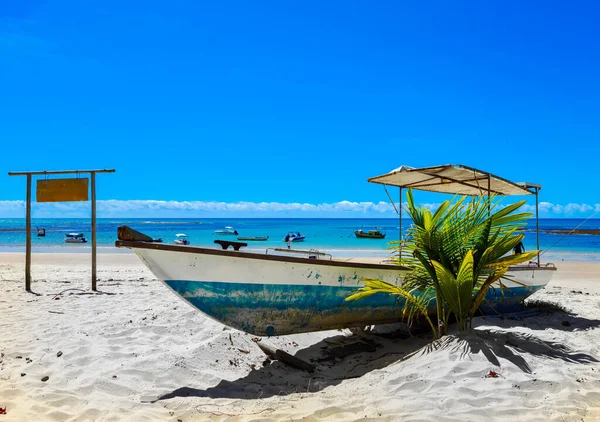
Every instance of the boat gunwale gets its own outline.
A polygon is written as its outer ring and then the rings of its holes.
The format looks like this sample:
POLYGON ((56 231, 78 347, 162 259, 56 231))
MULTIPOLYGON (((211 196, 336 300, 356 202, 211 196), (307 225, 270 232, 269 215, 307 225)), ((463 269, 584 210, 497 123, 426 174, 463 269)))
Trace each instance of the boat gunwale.
MULTIPOLYGON (((337 266, 358 268, 394 270, 408 271, 409 267, 393 264, 377 264, 354 261, 326 260, 322 260, 291 256, 271 255, 253 252, 204 248, 195 246, 168 244, 152 243, 140 241, 129 241, 117 240, 114 245, 118 248, 133 248, 190 253, 201 253, 201 254, 254 259, 273 261, 288 262, 328 266, 337 266)), ((509 271, 525 271, 530 270, 534 271, 545 270, 557 271, 557 268, 552 266, 543 266, 521 265, 509 267, 509 271)))
POLYGON ((275 261, 299 263, 315 265, 334 266, 375 269, 396 270, 407 271, 410 269, 403 266, 392 264, 377 264, 353 261, 323 260, 290 256, 274 255, 270 255, 262 253, 218 249, 214 249, 191 246, 151 243, 139 241, 129 241, 117 240, 114 245, 118 248, 133 248, 190 253, 199 253, 208 255, 212 255, 253 259, 275 261))

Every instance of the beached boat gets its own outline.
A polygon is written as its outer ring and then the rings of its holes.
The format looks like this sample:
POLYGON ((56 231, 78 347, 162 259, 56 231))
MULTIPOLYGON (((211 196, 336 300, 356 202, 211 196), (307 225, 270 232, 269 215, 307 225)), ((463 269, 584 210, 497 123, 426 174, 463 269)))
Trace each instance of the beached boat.
POLYGON ((223 229, 214 231, 214 234, 223 235, 237 235, 239 234, 233 227, 227 226, 223 229))
MULTIPOLYGON (((360 301, 346 302, 345 298, 364 285, 362 278, 374 278, 396 285, 401 285, 408 269, 398 265, 340 261, 328 258, 326 254, 311 252, 304 256, 292 256, 300 251, 277 249, 275 253, 259 253, 159 244, 132 240, 131 236, 121 235, 127 230, 125 225, 119 228, 119 240, 115 246, 133 249, 152 272, 180 297, 205 314, 226 325, 255 335, 268 336, 399 322, 403 319, 402 304, 397 297, 383 294, 376 294, 360 301)), ((416 169, 402 168, 369 181, 402 187, 411 185, 415 189, 472 195, 480 195, 492 192, 497 195, 528 195, 538 191, 539 185, 519 185, 481 171, 461 166, 442 166, 434 168, 416 169)), ((547 284, 556 270, 554 266, 543 266, 538 263, 511 267, 503 284, 505 289, 494 286, 488 290, 485 305, 480 308, 482 312, 500 313, 519 310, 523 300, 547 284)))
POLYGON ((188 245, 191 243, 190 242, 186 234, 181 233, 179 234, 175 234, 176 238, 174 241, 175 244, 182 245, 188 245))
POLYGON ((376 229, 365 231, 361 229, 359 230, 354 230, 354 233, 357 238, 365 238, 380 239, 384 239, 386 235, 386 233, 376 228, 376 229))
POLYGON ((237 237, 237 240, 242 241, 267 241, 269 238, 269 236, 251 236, 249 237, 237 237))
POLYGON ((87 241, 83 233, 69 233, 64 236, 66 236, 64 240, 65 243, 86 243, 87 241))
POLYGON ((45 228, 39 227, 37 227, 37 236, 40 237, 44 237, 46 232, 45 228))
POLYGON ((302 234, 299 232, 290 232, 284 237, 283 241, 287 242, 288 240, 292 242, 297 242, 304 241, 306 237, 306 236, 302 234))

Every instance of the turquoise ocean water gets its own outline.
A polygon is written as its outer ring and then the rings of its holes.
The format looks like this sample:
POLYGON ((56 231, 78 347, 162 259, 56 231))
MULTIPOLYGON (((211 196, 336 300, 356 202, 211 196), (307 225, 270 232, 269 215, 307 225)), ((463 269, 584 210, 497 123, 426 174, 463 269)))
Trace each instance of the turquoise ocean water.
MULTIPOLYGON (((164 243, 172 243, 177 233, 187 234, 193 246, 216 247, 213 243, 215 239, 237 240, 235 236, 214 235, 214 231, 229 226, 237 230, 240 236, 269 236, 269 240, 262 242, 249 242, 249 249, 259 251, 272 247, 285 247, 284 236, 290 231, 299 231, 306 236, 306 241, 293 244, 295 249, 316 249, 338 256, 385 256, 389 254, 388 242, 399 239, 399 219, 240 219, 206 219, 125 219, 101 218, 97 221, 97 239, 99 252, 119 252, 114 246, 117 235, 117 226, 125 224, 154 238, 162 238, 164 243), (359 239, 354 236, 353 230, 362 228, 366 230, 377 226, 387 233, 386 239, 359 239)), ((565 235, 549 233, 550 230, 570 230, 581 224, 583 219, 540 219, 540 242, 542 250, 546 250, 541 261, 566 260, 600 261, 600 235, 565 235)), ((91 229, 89 219, 32 219, 32 246, 34 252, 88 252, 90 243, 84 245, 64 243, 65 234, 71 232, 82 232, 90 241, 91 229), (35 227, 45 227, 46 237, 37 237, 35 227)), ((25 219, 0 219, 0 251, 24 251, 26 235, 25 230, 25 219)), ((528 225, 524 244, 527 250, 535 249, 535 220, 528 225)), ((600 229, 600 219, 585 221, 578 229, 600 229)), ((402 226, 407 229, 411 221, 403 218, 402 226)))

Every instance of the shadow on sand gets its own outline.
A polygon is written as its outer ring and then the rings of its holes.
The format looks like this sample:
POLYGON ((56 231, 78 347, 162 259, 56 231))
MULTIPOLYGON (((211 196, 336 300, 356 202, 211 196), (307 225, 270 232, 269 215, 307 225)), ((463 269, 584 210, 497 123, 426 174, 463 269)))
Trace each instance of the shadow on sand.
MULTIPOLYGON (((441 350, 450 349, 450 352, 460 354, 461 359, 470 354, 483 354, 492 365, 501 367, 499 358, 506 359, 524 372, 531 373, 531 367, 523 356, 539 356, 562 360, 566 362, 585 364, 599 362, 596 358, 588 354, 575 352, 563 344, 542 340, 533 335, 486 328, 479 328, 466 334, 446 336, 432 343, 430 335, 420 335, 408 338, 383 338, 378 336, 368 335, 346 337, 340 336, 329 338, 296 353, 297 357, 310 361, 316 365, 316 371, 311 374, 290 368, 279 362, 275 361, 249 373, 245 377, 232 381, 222 381, 216 386, 204 389, 183 387, 148 401, 164 400, 179 397, 195 397, 253 399, 303 392, 316 392, 330 386, 338 384, 347 379, 360 377, 372 371, 386 367, 396 362, 441 350), (329 359, 325 357, 326 351, 336 341, 349 345, 358 341, 368 341, 377 343, 377 349, 373 352, 359 353, 339 359, 329 359)), ((588 322, 592 326, 598 326, 597 322, 588 322)), ((580 321, 581 326, 588 324, 580 321)))
POLYGON ((584 353, 577 353, 561 343, 542 340, 533 335, 516 332, 501 331, 492 329, 478 329, 463 335, 457 335, 447 336, 426 346, 423 350, 414 354, 416 355, 430 353, 437 350, 449 349, 453 352, 460 353, 461 360, 469 354, 477 354, 482 353, 493 366, 501 367, 500 358, 506 359, 524 372, 531 373, 531 368, 523 355, 544 357, 561 360, 566 362, 583 364, 600 362, 594 356, 584 353))
POLYGON ((48 296, 53 296, 53 298, 60 296, 69 291, 68 296, 87 296, 108 295, 112 295, 123 294, 119 293, 107 292, 98 290, 94 291, 87 291, 82 289, 76 288, 70 288, 62 291, 58 293, 52 294, 48 294, 48 296), (77 293, 72 292, 77 290, 77 293))
POLYGON ((586 330, 600 327, 600 319, 591 319, 563 310, 535 310, 535 309, 519 313, 493 316, 487 316, 479 318, 480 324, 495 324, 502 328, 519 327, 526 327, 532 330, 541 330, 554 329, 564 331, 586 330))
POLYGON ((298 351, 295 356, 315 364, 315 371, 310 373, 291 368, 278 361, 267 362, 262 368, 251 371, 245 377, 232 381, 221 381, 218 385, 205 389, 182 387, 156 398, 152 401, 163 400, 178 397, 191 397, 254 399, 303 392, 317 392, 327 387, 341 383, 343 380, 360 377, 371 371, 386 367, 421 348, 431 341, 431 335, 421 335, 404 339, 397 338, 393 339, 364 334, 360 336, 335 336, 298 351), (343 358, 334 358, 325 351, 329 349, 347 346, 354 347, 359 343, 374 345, 374 351, 357 353, 343 358))

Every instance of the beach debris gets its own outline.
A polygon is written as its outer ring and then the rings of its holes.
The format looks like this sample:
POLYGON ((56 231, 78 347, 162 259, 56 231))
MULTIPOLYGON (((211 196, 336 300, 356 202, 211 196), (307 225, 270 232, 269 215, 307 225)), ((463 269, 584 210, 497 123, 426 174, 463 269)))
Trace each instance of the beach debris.
POLYGON ((57 353, 57 357, 60 357, 64 354, 62 353, 64 352, 60 351, 58 352, 57 353))
POLYGON ((280 349, 277 349, 273 346, 265 342, 259 342, 261 343, 256 343, 263 352, 268 356, 273 359, 278 360, 292 367, 309 372, 313 372, 315 368, 312 364, 294 356, 280 349))
POLYGON ((240 353, 248 354, 251 352, 247 350, 245 350, 238 348, 238 351, 242 352, 240 353))
POLYGON ((232 338, 231 332, 229 335, 229 339, 232 346, 234 345, 232 338))
POLYGON ((232 359, 234 360, 229 360, 229 363, 230 365, 238 367, 242 362, 240 359, 236 358, 232 359))
POLYGON ((262 339, 258 337, 253 337, 251 340, 256 343, 260 342, 262 339))
POLYGON ((6 415, 7 413, 7 407, 2 408, 1 406, 0 408, 0 414, 2 415, 6 415))
POLYGON ((487 378, 497 378, 501 375, 495 371, 491 370, 490 370, 488 374, 484 377, 487 378))
POLYGON ((21 377, 26 376, 26 373, 21 373, 21 375, 20 373, 21 377))
POLYGON ((54 300, 60 300, 60 297, 55 297, 54 300))
POLYGON ((60 314, 64 314, 64 312, 58 311, 53 311, 51 310, 47 312, 51 313, 60 314))
POLYGON ((45 376, 40 380, 43 382, 45 382, 49 380, 49 376, 45 376))
POLYGON ((114 375, 113 374, 112 379, 117 379, 117 377, 118 376, 114 375))

